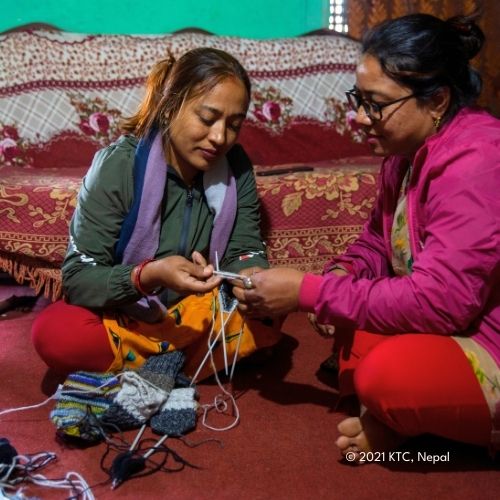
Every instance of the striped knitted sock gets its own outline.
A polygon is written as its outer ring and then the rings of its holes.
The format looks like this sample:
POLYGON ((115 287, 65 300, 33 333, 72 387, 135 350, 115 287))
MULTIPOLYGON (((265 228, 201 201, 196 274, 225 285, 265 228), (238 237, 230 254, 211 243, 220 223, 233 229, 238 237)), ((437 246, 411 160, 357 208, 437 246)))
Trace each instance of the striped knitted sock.
POLYGON ((172 390, 167 400, 162 406, 159 412, 151 418, 151 427, 153 431, 159 434, 166 434, 170 436, 181 436, 196 426, 196 419, 198 404, 196 400, 196 393, 193 387, 177 388, 172 390))
POLYGON ((50 418, 55 425, 59 434, 64 437, 73 437, 92 442, 101 440, 103 436, 98 423, 98 419, 109 408, 120 388, 120 383, 117 377, 110 373, 101 373, 80 371, 68 375, 56 399, 56 405, 50 414, 50 418))
POLYGON ((184 361, 184 355, 179 351, 173 351, 162 354, 151 356, 137 372, 129 370, 122 373, 122 387, 112 404, 102 417, 103 422, 115 425, 124 430, 139 427, 148 421, 151 416, 155 414, 167 399, 174 386, 176 378, 184 361))

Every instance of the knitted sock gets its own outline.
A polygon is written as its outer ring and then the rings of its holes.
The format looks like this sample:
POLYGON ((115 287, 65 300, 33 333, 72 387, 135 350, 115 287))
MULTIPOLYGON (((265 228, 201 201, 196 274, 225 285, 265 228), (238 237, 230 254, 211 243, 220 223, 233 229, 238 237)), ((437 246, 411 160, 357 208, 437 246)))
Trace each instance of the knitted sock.
POLYGON ((150 356, 142 366, 138 369, 137 373, 142 377, 150 382, 157 387, 169 393, 173 388, 176 382, 176 379, 184 362, 185 358, 184 354, 180 351, 171 351, 158 355, 150 356))
POLYGON ((184 355, 179 351, 172 351, 159 355, 151 356, 137 372, 129 370, 122 373, 122 387, 112 404, 102 417, 104 423, 113 424, 124 430, 139 427, 148 421, 151 416, 155 414, 167 399, 173 387, 179 371, 184 361, 184 355))
POLYGON ((151 418, 151 427, 153 431, 159 434, 166 434, 170 436, 181 436, 196 426, 196 412, 198 405, 196 399, 196 393, 194 387, 178 388, 172 390, 167 400, 162 406, 159 412, 151 418))
POLYGON ((64 437, 75 437, 87 441, 93 442, 101 440, 103 436, 97 421, 102 414, 109 408, 120 388, 120 383, 117 377, 110 373, 98 373, 81 371, 70 374, 66 379, 61 390, 57 395, 55 408, 50 412, 50 418, 56 426, 58 433, 64 437))

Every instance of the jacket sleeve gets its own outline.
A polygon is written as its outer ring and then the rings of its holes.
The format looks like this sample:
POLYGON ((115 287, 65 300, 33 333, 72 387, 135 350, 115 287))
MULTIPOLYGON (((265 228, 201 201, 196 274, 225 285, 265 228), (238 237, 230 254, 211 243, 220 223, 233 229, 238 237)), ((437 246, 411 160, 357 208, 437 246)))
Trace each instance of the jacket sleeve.
POLYGON ((264 244, 261 236, 260 223, 260 205, 252 163, 241 146, 236 144, 231 150, 228 155, 229 162, 236 179, 238 198, 236 219, 221 266, 231 272, 237 272, 245 268, 256 266, 264 268, 269 268, 264 244))
POLYGON ((321 282, 315 309, 319 321, 380 332, 426 332, 452 334, 472 329, 481 316, 493 287, 499 285, 500 239, 499 219, 500 205, 497 189, 500 182, 500 160, 497 146, 478 144, 463 146, 458 154, 450 155, 440 166, 441 174, 434 177, 419 193, 424 203, 419 213, 421 242, 422 248, 415 257, 412 274, 404 277, 355 278, 354 276, 341 277, 326 275, 321 282))
POLYGON ((132 201, 133 185, 132 173, 134 157, 133 150, 119 145, 114 145, 98 152, 95 156, 92 164, 83 181, 79 194, 78 203, 70 225, 70 240, 67 253, 62 266, 64 296, 69 303, 91 308, 105 308, 136 301, 140 296, 130 280, 131 265, 114 265, 114 250, 123 220, 132 201))
POLYGON ((370 217, 358 239, 351 245, 350 245, 345 253, 333 259, 325 265, 324 273, 328 273, 333 268, 337 265, 339 265, 358 278, 372 278, 391 275, 392 269, 388 260, 387 250, 384 241, 382 216, 383 212, 384 188, 384 174, 387 170, 385 161, 378 179, 378 193, 375 205, 370 215, 370 217))

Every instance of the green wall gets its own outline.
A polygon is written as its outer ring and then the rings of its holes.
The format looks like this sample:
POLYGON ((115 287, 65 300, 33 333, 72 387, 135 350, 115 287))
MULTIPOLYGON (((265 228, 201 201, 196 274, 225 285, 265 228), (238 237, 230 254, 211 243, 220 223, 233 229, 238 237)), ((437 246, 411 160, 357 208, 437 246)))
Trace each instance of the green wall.
POLYGON ((27 23, 42 22, 54 25, 64 30, 83 33, 148 34, 169 33, 176 30, 188 27, 198 27, 220 35, 239 36, 253 38, 269 38, 294 36, 327 26, 329 1, 323 0, 116 0, 0 0, 0 32, 27 23))

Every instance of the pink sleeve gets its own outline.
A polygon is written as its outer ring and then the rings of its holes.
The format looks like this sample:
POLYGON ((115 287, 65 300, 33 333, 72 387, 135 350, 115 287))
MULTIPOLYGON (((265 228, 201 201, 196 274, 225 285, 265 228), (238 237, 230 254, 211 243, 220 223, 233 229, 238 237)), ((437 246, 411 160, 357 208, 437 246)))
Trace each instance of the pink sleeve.
POLYGON ((318 299, 321 285, 323 281, 323 277, 316 275, 307 273, 304 277, 299 291, 299 309, 303 311, 309 312, 313 312, 316 303, 318 299))

